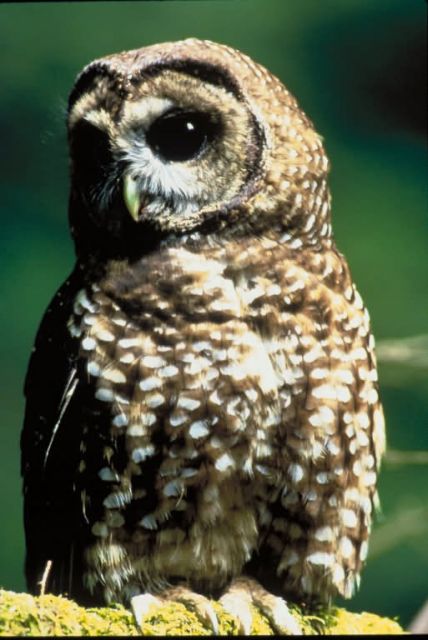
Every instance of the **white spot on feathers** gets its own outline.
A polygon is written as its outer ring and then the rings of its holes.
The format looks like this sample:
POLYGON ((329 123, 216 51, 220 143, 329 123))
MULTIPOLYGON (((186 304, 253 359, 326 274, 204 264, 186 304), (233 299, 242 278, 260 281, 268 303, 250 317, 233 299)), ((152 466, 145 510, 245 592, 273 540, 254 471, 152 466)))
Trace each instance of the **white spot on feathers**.
POLYGON ((172 377, 178 374, 179 373, 179 369, 174 365, 169 365, 159 369, 158 374, 160 377, 167 378, 172 377))
POLYGON ((99 400, 105 402, 111 402, 113 401, 115 396, 112 390, 107 388, 98 388, 95 394, 95 397, 99 400))
POLYGON ((149 514, 145 516, 139 521, 139 525, 147 529, 151 530, 155 530, 158 528, 158 524, 154 515, 155 514, 149 514))
POLYGON ((353 555, 354 551, 354 546, 351 540, 347 537, 345 536, 340 539, 339 545, 339 549, 341 554, 345 559, 349 558, 353 555))
POLYGON ((190 438, 197 439, 208 435, 210 432, 207 421, 203 420, 194 422, 190 425, 189 432, 190 438))
POLYGON ((121 413, 117 415, 116 415, 112 421, 112 424, 117 427, 122 427, 127 425, 128 423, 128 418, 125 414, 121 413))
POLYGON ((358 522, 355 512, 349 509, 343 509, 341 513, 341 516, 343 524, 347 527, 348 527, 352 528, 357 526, 357 522, 358 522))
POLYGON ((121 384, 126 382, 126 376, 118 369, 110 368, 106 368, 102 373, 102 378, 110 381, 116 383, 121 384))
POLYGON ((301 465, 293 463, 289 465, 288 471, 291 478, 294 483, 298 483, 303 479, 304 475, 304 470, 301 465))
POLYGON ((219 471, 224 471, 230 467, 234 467, 235 463, 231 456, 227 453, 226 453, 219 457, 215 463, 215 468, 219 471))
POLYGON ((164 396, 159 393, 155 393, 150 396, 148 396, 145 400, 146 405, 150 408, 155 408, 164 404, 165 400, 164 396))
POLYGON ((131 456, 133 461, 137 464, 144 461, 149 457, 153 456, 155 452, 155 447, 151 443, 145 447, 140 447, 133 450, 131 456))
POLYGON ((314 536, 316 540, 323 542, 328 542, 332 541, 334 537, 334 533, 332 528, 328 526, 324 526, 319 528, 315 530, 314 536))
POLYGON ((156 388, 158 388, 162 386, 161 382, 157 377, 151 376, 140 381, 139 384, 140 389, 144 391, 150 391, 156 388))
POLYGON ((145 367, 150 368, 156 369, 162 367, 163 367, 167 364, 163 357, 157 356, 144 356, 141 360, 141 362, 145 367))
POLYGON ((104 467, 98 472, 98 476, 99 476, 101 480, 108 482, 115 482, 119 480, 119 478, 118 474, 108 467, 104 467))
POLYGON ((96 336, 100 341, 105 342, 110 342, 114 341, 115 337, 112 333, 107 330, 102 329, 96 332, 96 336))
POLYGON ((200 401, 192 398, 181 395, 178 400, 177 405, 178 408, 181 408, 189 411, 193 411, 199 407, 201 403, 200 402, 200 401))
POLYGON ((88 337, 84 338, 81 344, 83 349, 88 351, 91 350, 95 349, 97 344, 95 340, 91 337, 88 337))
POLYGON ((320 565, 325 567, 329 567, 333 564, 335 559, 333 554, 322 552, 316 552, 311 554, 306 558, 309 563, 316 565, 320 565))
POLYGON ((88 361, 87 366, 87 370, 90 375, 94 377, 96 377, 100 376, 101 371, 101 367, 94 361, 88 361))

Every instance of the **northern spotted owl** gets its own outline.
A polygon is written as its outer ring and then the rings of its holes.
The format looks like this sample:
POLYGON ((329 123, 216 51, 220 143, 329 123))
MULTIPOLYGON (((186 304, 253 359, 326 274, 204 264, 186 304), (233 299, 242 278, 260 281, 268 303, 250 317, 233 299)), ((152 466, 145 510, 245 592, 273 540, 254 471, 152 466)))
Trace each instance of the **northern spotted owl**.
POLYGON ((274 620, 283 596, 302 602, 324 602, 338 594, 351 597, 366 557, 379 465, 384 446, 384 421, 379 399, 375 355, 368 314, 353 283, 346 261, 336 248, 330 224, 329 165, 320 137, 293 97, 271 73, 234 49, 210 42, 190 39, 107 56, 91 63, 79 75, 69 98, 68 127, 71 163, 70 224, 77 256, 75 269, 52 300, 39 329, 26 380, 27 403, 22 445, 27 553, 26 571, 29 588, 35 592, 48 560, 52 562, 46 589, 67 594, 82 603, 125 602, 140 594, 213 595, 238 615, 251 600, 267 603, 274 620))

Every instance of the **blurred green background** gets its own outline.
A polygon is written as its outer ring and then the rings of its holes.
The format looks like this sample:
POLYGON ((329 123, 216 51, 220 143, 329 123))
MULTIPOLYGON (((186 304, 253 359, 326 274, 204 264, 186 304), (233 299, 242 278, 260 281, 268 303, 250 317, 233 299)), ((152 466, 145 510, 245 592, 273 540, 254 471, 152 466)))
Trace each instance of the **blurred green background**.
MULTIPOLYGON (((12 590, 24 590, 22 565, 24 556, 19 469, 19 436, 24 407, 22 385, 36 329, 50 298, 72 268, 73 252, 67 226, 67 153, 64 123, 66 100, 76 74, 89 60, 112 52, 192 36, 225 42, 244 51, 278 75, 297 98, 323 136, 332 164, 333 221, 339 247, 345 254, 370 312, 377 341, 428 333, 428 224, 424 125, 425 103, 425 2, 421 0, 246 0, 238 1, 129 2, 2 4, 0 8, 0 127, 1 189, 0 284, 2 305, 1 324, 1 465, 0 585, 12 590)), ((380 483, 382 513, 373 533, 371 553, 359 593, 347 606, 399 617, 407 625, 428 595, 428 465, 385 464, 380 483)), ((402 363, 381 363, 380 372, 390 448, 404 450, 428 450, 428 371, 426 367, 402 363)))

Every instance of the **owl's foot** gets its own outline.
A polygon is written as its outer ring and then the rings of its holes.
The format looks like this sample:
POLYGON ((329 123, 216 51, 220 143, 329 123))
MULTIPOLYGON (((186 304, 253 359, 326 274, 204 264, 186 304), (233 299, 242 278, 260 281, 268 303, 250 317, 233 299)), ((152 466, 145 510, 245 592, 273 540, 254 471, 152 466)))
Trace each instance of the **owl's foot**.
POLYGON ((143 622, 151 608, 161 606, 162 600, 156 597, 149 593, 143 593, 145 594, 140 594, 131 598, 131 607, 137 626, 142 630, 143 622))
POLYGON ((159 596, 154 596, 148 593, 135 596, 131 599, 131 607, 137 624, 141 629, 144 619, 151 608, 160 606, 168 601, 173 601, 182 603, 185 607, 194 613, 201 621, 205 627, 210 627, 217 636, 219 629, 217 617, 212 604, 209 599, 202 595, 194 592, 184 586, 176 586, 164 590, 159 596))
POLYGON ((215 634, 218 634, 218 620, 212 604, 210 600, 204 596, 191 590, 184 586, 178 585, 179 586, 172 587, 163 592, 162 595, 165 599, 180 602, 186 606, 190 610, 196 614, 199 619, 206 625, 210 626, 213 630, 215 634))
POLYGON ((302 635, 302 630, 300 624, 292 614, 289 609, 286 602, 281 598, 273 595, 266 590, 256 581, 250 578, 242 577, 234 580, 219 601, 225 610, 235 618, 237 619, 240 625, 240 632, 246 635, 250 635, 253 624, 253 615, 251 609, 251 604, 259 609, 269 620, 274 631, 280 635, 302 635))

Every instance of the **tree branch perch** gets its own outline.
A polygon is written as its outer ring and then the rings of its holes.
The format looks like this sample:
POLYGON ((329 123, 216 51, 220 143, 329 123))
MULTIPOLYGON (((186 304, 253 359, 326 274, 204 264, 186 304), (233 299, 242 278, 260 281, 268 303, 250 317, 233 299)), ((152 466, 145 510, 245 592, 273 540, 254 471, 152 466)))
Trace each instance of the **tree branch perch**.
MULTIPOLYGON (((31 636, 101 635, 134 636, 142 635, 140 630, 136 627, 132 613, 119 605, 108 608, 92 609, 85 609, 68 599, 51 595, 35 597, 25 593, 18 594, 10 591, 0 590, 0 635, 31 636)), ((305 635, 368 634, 401 634, 405 632, 396 621, 369 613, 353 613, 341 608, 335 608, 309 616, 293 606, 293 612, 303 627, 305 635)), ((166 636, 171 635, 212 635, 212 630, 206 627, 196 616, 181 604, 173 602, 167 602, 148 615, 142 631, 144 635, 166 636)), ((224 635, 237 635, 238 631, 237 623, 230 615, 223 611, 219 603, 213 602, 219 621, 219 634, 224 635)), ((274 635, 268 622, 260 612, 254 611, 253 635, 274 635)))

